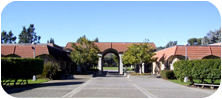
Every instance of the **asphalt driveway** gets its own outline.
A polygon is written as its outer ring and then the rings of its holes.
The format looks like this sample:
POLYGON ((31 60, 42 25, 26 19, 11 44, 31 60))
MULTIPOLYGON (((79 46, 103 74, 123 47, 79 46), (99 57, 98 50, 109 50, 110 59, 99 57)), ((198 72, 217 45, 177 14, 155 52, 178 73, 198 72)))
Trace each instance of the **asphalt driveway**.
POLYGON ((7 93, 14 97, 50 97, 75 98, 159 98, 200 98, 207 97, 213 94, 216 90, 203 89, 191 88, 170 82, 159 78, 155 78, 150 76, 136 76, 132 77, 132 76, 128 78, 118 74, 111 71, 107 72, 105 72, 105 74, 99 77, 97 77, 89 79, 82 79, 60 80, 56 80, 50 81, 46 83, 29 86, 23 88, 19 88, 11 90, 8 90, 7 93))

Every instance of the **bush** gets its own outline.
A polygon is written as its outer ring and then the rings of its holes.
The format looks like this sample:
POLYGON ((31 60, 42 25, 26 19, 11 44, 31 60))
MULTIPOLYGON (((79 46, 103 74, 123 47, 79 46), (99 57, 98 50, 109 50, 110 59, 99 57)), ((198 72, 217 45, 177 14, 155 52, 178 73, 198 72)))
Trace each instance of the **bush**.
POLYGON ((34 75, 41 74, 43 69, 43 65, 44 63, 42 59, 25 58, 2 58, 1 61, 1 67, 2 71, 1 76, 5 78, 21 78, 32 77, 34 75))
POLYGON ((205 83, 204 79, 211 79, 211 83, 214 83, 215 80, 221 78, 221 59, 204 59, 202 60, 184 60, 178 61, 174 63, 174 71, 176 78, 181 79, 183 79, 186 75, 189 78, 192 84, 194 83, 193 80, 193 78, 198 79, 200 79, 201 83, 205 83))
POLYGON ((44 64, 44 67, 43 71, 42 76, 50 79, 52 79, 54 78, 52 77, 57 78, 56 75, 60 73, 58 72, 62 70, 59 69, 59 67, 58 63, 52 62, 48 62, 44 64))
POLYGON ((18 79, 26 79, 30 78, 34 75, 37 75, 42 73, 43 69, 43 65, 44 63, 42 59, 35 58, 37 59, 29 58, 1 58, 1 78, 8 79, 8 78, 13 79, 15 79, 15 84, 18 79))
POLYGON ((167 79, 175 79, 176 78, 173 70, 161 70, 161 73, 160 74, 162 78, 167 79))

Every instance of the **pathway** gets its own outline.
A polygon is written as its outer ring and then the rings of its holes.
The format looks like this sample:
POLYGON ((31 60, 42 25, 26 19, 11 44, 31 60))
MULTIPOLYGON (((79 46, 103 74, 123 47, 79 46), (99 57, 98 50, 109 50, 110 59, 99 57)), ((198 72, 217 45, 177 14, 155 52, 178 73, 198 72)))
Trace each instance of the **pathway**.
POLYGON ((47 97, 45 98, 54 97, 61 97, 68 93, 74 89, 77 88, 86 82, 89 79, 77 79, 73 80, 55 80, 40 84, 31 85, 24 87, 20 88, 16 88, 12 90, 7 90, 7 93, 14 97, 47 97))
POLYGON ((80 88, 82 89, 78 90, 80 92, 76 92, 76 90, 75 90, 72 92, 68 93, 68 95, 64 97, 76 97, 81 98, 79 97, 90 98, 122 98, 120 97, 129 98, 146 98, 146 95, 144 94, 137 88, 131 83, 128 81, 126 77, 123 77, 123 75, 119 75, 118 73, 107 72, 107 74, 106 76, 98 77, 92 79, 88 81, 87 85, 83 85, 85 86, 80 88))
POLYGON ((138 77, 130 77, 128 80, 143 88, 145 90, 160 98, 200 98, 207 97, 213 94, 216 90, 202 89, 187 87, 182 85, 176 84, 172 82, 165 80, 164 80, 160 78, 144 77, 140 77, 136 76, 138 77))
POLYGON ((192 98, 203 97, 207 97, 211 95, 216 91, 214 90, 203 89, 191 88, 187 87, 170 82, 159 78, 155 78, 146 76, 136 76, 128 78, 113 72, 114 71, 108 71, 110 72, 105 72, 105 75, 104 75, 90 79, 83 79, 65 80, 51 81, 46 83, 33 86, 30 86, 23 89, 8 91, 9 94, 15 97, 52 97, 75 98, 157 98, 157 97, 161 98, 165 98, 169 97, 174 98, 181 98, 179 97, 186 98, 190 97, 192 98))

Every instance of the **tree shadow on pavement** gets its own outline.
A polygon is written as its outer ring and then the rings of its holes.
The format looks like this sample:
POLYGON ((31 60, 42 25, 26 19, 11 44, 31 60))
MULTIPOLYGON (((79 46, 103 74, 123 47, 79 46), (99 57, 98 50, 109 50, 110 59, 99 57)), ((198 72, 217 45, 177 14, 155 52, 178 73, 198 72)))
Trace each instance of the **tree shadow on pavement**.
POLYGON ((56 86, 63 86, 72 85, 81 84, 85 82, 79 81, 77 82, 56 82, 48 83, 34 84, 24 85, 20 86, 16 86, 9 88, 2 88, 6 91, 5 92, 9 94, 21 92, 28 90, 34 89, 37 88, 45 87, 56 86))

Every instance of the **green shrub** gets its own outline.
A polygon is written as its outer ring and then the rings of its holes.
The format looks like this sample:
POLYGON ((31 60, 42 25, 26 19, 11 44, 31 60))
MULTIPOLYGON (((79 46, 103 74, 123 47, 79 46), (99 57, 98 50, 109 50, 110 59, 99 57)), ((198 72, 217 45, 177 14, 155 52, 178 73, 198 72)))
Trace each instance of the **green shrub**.
POLYGON ((174 72, 177 79, 183 79, 186 75, 189 78, 192 84, 194 83, 193 80, 193 78, 198 79, 200 79, 201 83, 207 83, 203 80, 206 79, 211 79, 211 81, 213 84, 215 80, 221 78, 221 59, 204 59, 202 60, 184 60, 178 61, 174 63, 174 72))
POLYGON ((13 79, 15 79, 15 84, 18 78, 19 79, 26 79, 30 78, 34 75, 37 75, 42 73, 43 69, 43 65, 44 63, 42 59, 24 58, 1 58, 1 78, 8 79, 8 78, 13 79))
POLYGON ((52 79, 53 76, 54 78, 57 72, 58 75, 58 72, 62 70, 59 69, 59 67, 58 63, 52 62, 46 62, 48 63, 44 63, 44 67, 43 71, 42 76, 47 78, 52 79))
POLYGON ((1 61, 1 67, 2 71, 1 69, 2 74, 1 76, 5 78, 11 77, 12 78, 21 78, 32 77, 34 75, 41 74, 43 69, 43 65, 44 63, 42 59, 25 58, 2 58, 1 61))
POLYGON ((161 70, 161 74, 160 72, 161 78, 168 79, 175 79, 176 78, 173 70, 161 70))

